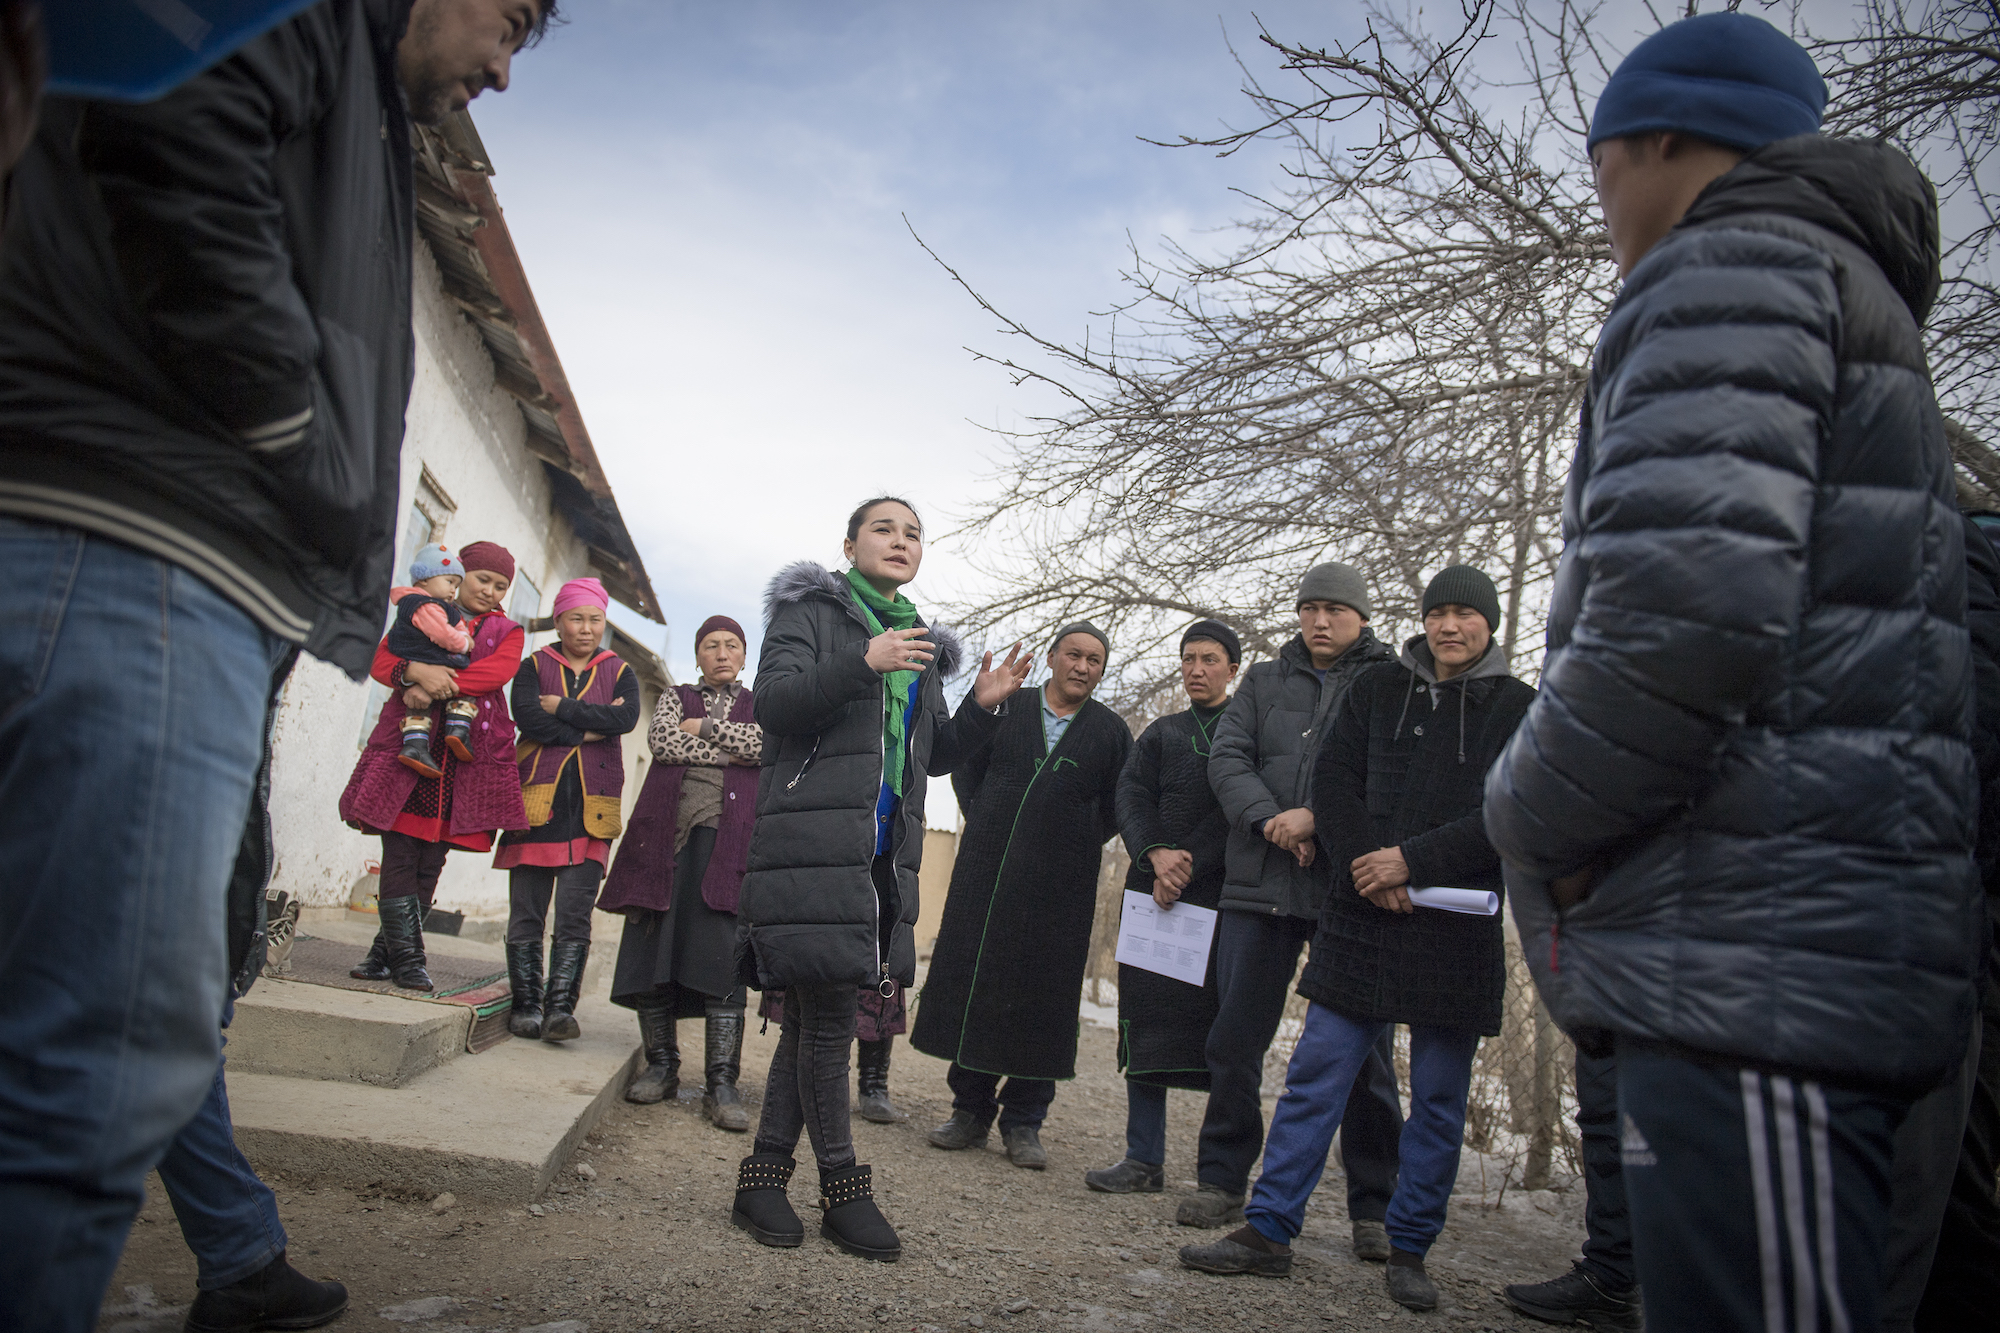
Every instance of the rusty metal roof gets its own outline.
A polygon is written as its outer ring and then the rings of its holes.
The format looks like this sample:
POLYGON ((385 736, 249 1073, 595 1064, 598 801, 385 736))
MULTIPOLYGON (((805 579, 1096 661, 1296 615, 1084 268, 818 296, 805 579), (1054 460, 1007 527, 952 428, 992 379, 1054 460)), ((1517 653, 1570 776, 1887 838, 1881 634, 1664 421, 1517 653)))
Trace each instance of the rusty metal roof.
POLYGON ((525 447, 544 464, 556 505, 588 547, 591 567, 614 597, 661 624, 665 618, 589 437, 491 186, 493 168, 469 114, 461 110, 435 129, 419 128, 416 145, 417 224, 439 267, 445 292, 477 329, 493 362, 496 384, 517 400, 526 426, 525 447))

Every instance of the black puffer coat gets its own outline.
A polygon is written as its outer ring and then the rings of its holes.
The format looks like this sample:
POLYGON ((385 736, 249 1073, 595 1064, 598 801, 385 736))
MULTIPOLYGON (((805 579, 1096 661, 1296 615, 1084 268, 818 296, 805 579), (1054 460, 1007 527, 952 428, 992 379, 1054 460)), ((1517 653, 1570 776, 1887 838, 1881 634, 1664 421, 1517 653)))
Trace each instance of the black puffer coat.
POLYGON ((141 105, 49 98, 36 139, 11 180, 0 276, 0 513, 81 528, 151 552, 209 581, 267 629, 362 679, 373 657, 390 589, 404 415, 415 366, 411 298, 414 228, 411 134, 394 62, 412 0, 323 0, 161 98, 141 105))
POLYGON ((766 591, 766 623, 755 682, 754 713, 767 738, 754 828, 738 909, 739 976, 746 984, 762 989, 842 983, 874 985, 885 974, 907 987, 915 983, 914 941, 927 776, 950 772, 962 751, 960 731, 984 738, 998 720, 967 698, 955 719, 946 708, 943 681, 957 670, 964 654, 957 637, 940 626, 929 627, 937 656, 922 678, 917 709, 908 726, 905 788, 892 844, 898 901, 881 906, 871 876, 877 830, 876 812, 882 781, 884 704, 882 678, 863 660, 871 634, 845 579, 810 561, 781 570, 766 591))
POLYGON ((1565 550, 1555 583, 1541 695, 1487 780, 1486 825, 1503 858, 1527 957, 1556 1021, 1842 1083, 1914 1092, 1934 1083, 1962 1059, 1972 1016, 1978 886, 1972 856, 1976 808, 1963 537, 1919 328, 1939 285, 1935 194, 1907 159, 1886 145, 1803 136, 1766 145, 1709 186, 1682 221, 1631 273, 1599 339, 1564 509, 1565 550), (1583 901, 1558 913, 1548 881, 1587 868, 1599 876, 1583 901))
POLYGON ((1500 862, 1482 827, 1481 806, 1485 774, 1535 697, 1534 689, 1510 675, 1508 661, 1496 643, 1465 673, 1439 684, 1430 647, 1421 635, 1405 646, 1400 663, 1378 665, 1355 682, 1316 763, 1313 806, 1321 851, 1334 878, 1299 989, 1303 996, 1355 1019, 1441 1027, 1495 1036, 1500 1030, 1505 983, 1502 919, 1420 907, 1412 914, 1393 913, 1367 900, 1355 888, 1350 864, 1365 853, 1392 846, 1401 848, 1414 886, 1501 891, 1500 862))
POLYGON ((1263 821, 1287 810, 1310 806, 1313 763, 1320 741, 1353 680, 1371 666, 1395 659, 1367 629, 1328 670, 1323 681, 1315 675, 1302 636, 1288 641, 1276 659, 1248 667, 1218 727, 1210 767, 1210 781, 1231 827, 1221 908, 1316 919, 1330 882, 1322 860, 1306 868, 1256 831, 1263 821))

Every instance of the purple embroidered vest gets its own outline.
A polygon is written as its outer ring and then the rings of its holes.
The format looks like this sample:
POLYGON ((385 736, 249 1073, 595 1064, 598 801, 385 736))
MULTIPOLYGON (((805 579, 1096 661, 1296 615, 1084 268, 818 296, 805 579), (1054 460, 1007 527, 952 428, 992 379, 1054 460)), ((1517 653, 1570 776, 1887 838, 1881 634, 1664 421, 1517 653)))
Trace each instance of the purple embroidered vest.
MULTIPOLYGON (((452 764, 450 835, 457 836, 528 828, 515 766, 515 731, 507 705, 507 683, 477 699, 478 711, 472 723, 473 760, 452 764)), ((377 832, 390 829, 405 806, 419 777, 395 758, 401 746, 401 723, 408 713, 400 690, 392 690, 338 804, 340 817, 350 825, 377 832)), ((490 656, 519 626, 497 611, 481 618, 474 632, 473 662, 490 656)), ((442 705, 433 705, 433 727, 441 725, 442 705)))
MULTIPOLYGON (((630 827, 621 843, 597 904, 598 910, 616 912, 637 909, 665 912, 671 906, 674 888, 674 839, 686 765, 655 763, 648 774, 634 806, 630 827)), ((734 913, 747 864, 760 768, 730 764, 723 769, 723 801, 715 845, 700 887, 703 900, 712 910, 734 913)), ((678 689, 684 718, 700 718, 706 715, 706 705, 697 686, 681 684, 678 689)), ((732 722, 754 722, 752 691, 741 689, 727 717, 732 722)))
MULTIPOLYGON (((536 827, 550 821, 555 790, 565 765, 575 758, 582 784, 585 829, 590 836, 608 841, 618 836, 622 827, 622 794, 624 778, 621 737, 613 735, 578 746, 547 746, 524 740, 517 746, 518 778, 529 824, 536 827)), ((564 664, 558 646, 552 645, 532 654, 542 694, 572 697, 586 704, 608 706, 614 701, 624 662, 611 652, 601 651, 579 678, 577 693, 571 696, 565 683, 564 664)))

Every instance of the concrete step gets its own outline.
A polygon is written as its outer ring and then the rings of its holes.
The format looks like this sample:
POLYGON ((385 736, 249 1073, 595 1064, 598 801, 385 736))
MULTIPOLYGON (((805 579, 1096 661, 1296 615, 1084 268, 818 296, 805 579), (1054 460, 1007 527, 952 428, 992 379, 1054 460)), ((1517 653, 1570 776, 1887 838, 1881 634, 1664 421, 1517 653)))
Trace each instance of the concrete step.
POLYGON ((237 1005, 227 1048, 232 1084, 239 1075, 258 1074, 310 1080, 325 1080, 400 1088, 422 1073, 463 1055, 474 1017, 471 1008, 264 977, 237 1005))
MULTIPOLYGON (((255 1072, 240 1062, 232 1028, 228 1086, 238 1142, 259 1172, 281 1171, 288 1179, 363 1187, 372 1185, 493 1202, 522 1203, 541 1198, 568 1156, 625 1087, 639 1057, 636 1026, 630 1012, 589 996, 577 1009, 583 1037, 557 1044, 511 1039, 475 1056, 443 1062, 393 1086, 255 1072)), ((335 991, 339 995, 444 1011, 455 1007, 335 991)))

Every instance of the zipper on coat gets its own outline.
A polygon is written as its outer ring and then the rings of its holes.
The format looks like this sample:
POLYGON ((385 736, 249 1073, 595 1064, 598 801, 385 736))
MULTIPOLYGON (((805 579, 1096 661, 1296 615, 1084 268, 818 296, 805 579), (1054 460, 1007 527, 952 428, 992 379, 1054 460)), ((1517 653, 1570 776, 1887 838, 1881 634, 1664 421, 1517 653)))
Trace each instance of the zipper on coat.
POLYGON ((793 790, 805 776, 816 756, 817 748, 821 741, 823 733, 815 733, 813 744, 799 772, 786 785, 786 791, 793 790))

